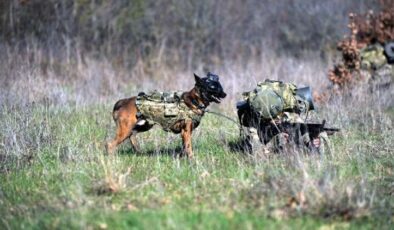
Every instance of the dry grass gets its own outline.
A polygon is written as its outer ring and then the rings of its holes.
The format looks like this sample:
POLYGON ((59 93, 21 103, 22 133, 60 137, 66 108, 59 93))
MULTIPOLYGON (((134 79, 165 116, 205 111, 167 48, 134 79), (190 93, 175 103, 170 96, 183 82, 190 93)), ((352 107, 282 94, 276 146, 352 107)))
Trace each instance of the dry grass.
MULTIPOLYGON (((317 91, 322 91, 330 83, 325 74, 334 61, 329 42, 342 30, 333 25, 343 25, 348 8, 364 9, 367 3, 332 1, 317 6, 313 0, 300 3, 277 2, 267 9, 264 4, 256 6, 256 1, 246 1, 239 20, 217 6, 203 12, 216 19, 219 27, 213 27, 210 20, 200 21, 186 14, 175 17, 178 21, 187 16, 184 26, 160 25, 163 33, 175 34, 173 38, 152 40, 156 41, 146 53, 131 53, 142 48, 126 44, 127 30, 115 31, 98 50, 83 46, 79 38, 95 34, 79 34, 75 38, 66 37, 59 43, 48 35, 49 40, 27 37, 20 30, 21 41, 0 44, 0 108, 0 229, 46 228, 100 229, 149 228, 185 229, 304 228, 370 228, 389 229, 393 221, 394 195, 393 121, 394 117, 393 88, 372 90, 367 86, 361 86, 318 106, 315 118, 320 120, 325 118, 330 126, 340 127, 342 131, 331 138, 333 154, 324 156, 307 155, 296 150, 290 150, 282 154, 274 154, 260 149, 250 156, 239 150, 239 128, 230 121, 207 114, 193 136, 194 160, 173 158, 180 150, 181 142, 179 136, 154 129, 138 136, 142 154, 131 152, 129 143, 123 144, 115 157, 104 156, 104 142, 114 134, 114 126, 111 116, 112 105, 119 99, 154 89, 167 90, 188 90, 194 85, 193 72, 203 75, 208 71, 217 72, 228 97, 219 105, 212 105, 211 110, 222 112, 236 119, 235 102, 241 98, 241 93, 253 89, 257 82, 269 78, 295 83, 299 86, 310 86, 317 91), (183 34, 178 32, 191 20, 208 27, 183 34), (330 17, 338 3, 338 17, 330 17), (256 10, 267 14, 252 14, 256 10), (282 15, 272 21, 272 15, 282 15), (183 42, 179 47, 175 45, 178 40, 183 42), (236 30, 229 30, 234 23, 236 30), (335 34, 329 31, 336 27, 335 34)), ((235 1, 226 6, 231 11, 245 1, 235 1)), ((183 2, 176 6, 195 12, 194 7, 183 2)), ((98 12, 104 16, 115 13, 109 10, 98 12)), ((158 1, 155 7, 159 7, 167 1, 158 1)), ((161 23, 168 23, 168 18, 163 16, 161 23)), ((141 23, 150 18, 154 14, 145 16, 141 23)), ((117 7, 128 1, 117 1, 117 7)), ((64 26, 71 21, 62 21, 64 26)))
MULTIPOLYGON (((330 125, 341 127, 343 131, 332 139, 332 156, 308 156, 296 151, 278 155, 258 151, 251 157, 232 147, 238 143, 238 127, 230 122, 207 114, 201 126, 193 135, 196 159, 191 162, 173 157, 181 144, 178 136, 161 132, 157 129, 139 136, 143 153, 138 155, 130 151, 128 143, 122 146, 115 158, 104 156, 103 142, 113 135, 114 125, 110 115, 111 107, 117 99, 135 94, 140 90, 159 89, 190 89, 193 84, 192 71, 181 70, 174 66, 158 64, 153 68, 143 61, 129 71, 112 64, 107 60, 85 57, 85 61, 60 62, 62 67, 53 64, 42 68, 39 50, 34 50, 32 60, 21 60, 16 53, 8 53, 1 65, 2 78, 0 125, 0 154, 1 168, 0 181, 1 225, 7 228, 38 226, 48 228, 64 227, 79 228, 123 228, 127 226, 175 228, 205 226, 209 228, 250 225, 257 228, 263 224, 274 227, 320 226, 335 222, 350 221, 351 226, 380 226, 387 229, 392 216, 393 168, 393 90, 369 91, 368 87, 355 89, 347 95, 333 99, 330 103, 319 105, 317 117, 327 119, 330 125), (280 225, 274 225, 280 219, 280 225)), ((258 81, 268 78, 294 82, 299 85, 310 85, 315 89, 322 89, 327 81, 325 74, 329 64, 321 62, 315 54, 304 60, 279 57, 268 49, 261 58, 255 58, 245 64, 229 61, 213 67, 212 71, 219 73, 228 96, 221 105, 213 105, 212 110, 219 110, 235 118, 235 102, 241 98, 241 92, 252 89, 258 81)), ((194 71, 203 73, 204 65, 194 71)))

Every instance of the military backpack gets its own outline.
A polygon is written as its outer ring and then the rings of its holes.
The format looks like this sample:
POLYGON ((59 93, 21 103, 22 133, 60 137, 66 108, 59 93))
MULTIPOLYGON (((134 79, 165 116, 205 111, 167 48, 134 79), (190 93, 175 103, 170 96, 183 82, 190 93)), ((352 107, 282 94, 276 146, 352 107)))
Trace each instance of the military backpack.
POLYGON ((267 120, 274 119, 285 112, 291 112, 300 113, 305 112, 313 109, 313 104, 309 87, 304 88, 300 91, 302 94, 297 93, 297 88, 294 84, 281 82, 281 81, 266 80, 263 82, 259 82, 254 90, 247 92, 243 93, 244 99, 245 101, 250 107, 255 112, 259 114, 262 119, 267 120))

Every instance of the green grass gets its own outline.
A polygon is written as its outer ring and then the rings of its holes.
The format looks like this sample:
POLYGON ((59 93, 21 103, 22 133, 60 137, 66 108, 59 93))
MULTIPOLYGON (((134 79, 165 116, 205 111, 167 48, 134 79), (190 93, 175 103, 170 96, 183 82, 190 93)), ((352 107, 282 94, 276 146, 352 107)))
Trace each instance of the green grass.
POLYGON ((0 229, 55 229, 103 228, 116 229, 240 229, 264 228, 269 229, 317 228, 388 229, 393 221, 393 179, 394 160, 391 148, 393 141, 390 128, 364 133, 358 129, 346 130, 332 138, 332 156, 307 156, 298 153, 286 154, 265 154, 258 152, 253 155, 247 155, 232 148, 238 139, 238 127, 231 122, 207 114, 201 125, 193 134, 194 160, 180 159, 173 156, 180 151, 181 141, 179 136, 163 132, 158 128, 138 136, 143 153, 134 153, 127 141, 121 145, 117 155, 112 157, 104 155, 104 142, 114 134, 114 126, 108 108, 98 106, 79 109, 73 108, 50 108, 37 106, 26 109, 21 115, 20 110, 5 109, 1 114, 2 144, 0 150, 1 157, 0 190, 0 229))

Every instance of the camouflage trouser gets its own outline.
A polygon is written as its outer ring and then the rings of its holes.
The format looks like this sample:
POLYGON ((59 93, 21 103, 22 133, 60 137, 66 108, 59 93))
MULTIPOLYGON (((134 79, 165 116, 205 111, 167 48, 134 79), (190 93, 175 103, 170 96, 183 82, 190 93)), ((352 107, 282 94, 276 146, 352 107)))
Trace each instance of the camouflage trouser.
POLYGON ((319 145, 315 146, 313 143, 314 140, 311 139, 308 133, 303 135, 297 140, 291 140, 287 134, 281 133, 274 137, 271 141, 270 146, 274 152, 279 152, 288 150, 301 151, 309 153, 328 154, 330 151, 330 145, 327 133, 322 131, 316 139, 318 139, 319 145))
POLYGON ((325 132, 320 133, 318 137, 320 143, 318 147, 314 146, 309 134, 305 134, 301 136, 298 140, 291 140, 291 138, 288 134, 284 133, 279 133, 274 137, 265 145, 263 144, 258 135, 258 132, 256 128, 243 127, 244 140, 248 151, 251 152, 258 150, 267 153, 279 153, 285 151, 301 151, 309 153, 328 154, 330 153, 330 145, 327 133, 325 132))

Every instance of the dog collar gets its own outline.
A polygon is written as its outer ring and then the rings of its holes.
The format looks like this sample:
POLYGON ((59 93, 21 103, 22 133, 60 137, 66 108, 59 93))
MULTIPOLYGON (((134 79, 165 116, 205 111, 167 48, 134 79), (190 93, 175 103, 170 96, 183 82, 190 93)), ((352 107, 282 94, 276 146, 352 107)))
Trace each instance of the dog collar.
MULTIPOLYGON (((202 91, 199 87, 196 87, 196 93, 199 98, 200 98, 204 101, 208 102, 209 100, 202 91)), ((206 107, 207 106, 203 103, 199 103, 194 99, 193 98, 192 103, 200 109, 205 109, 206 107)))
POLYGON ((194 105, 199 109, 203 110, 207 107, 205 105, 201 103, 201 104, 196 101, 198 100, 192 99, 191 101, 193 105, 194 105))

